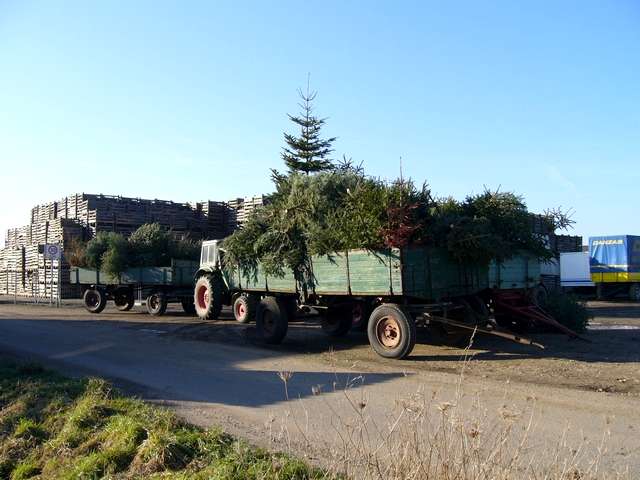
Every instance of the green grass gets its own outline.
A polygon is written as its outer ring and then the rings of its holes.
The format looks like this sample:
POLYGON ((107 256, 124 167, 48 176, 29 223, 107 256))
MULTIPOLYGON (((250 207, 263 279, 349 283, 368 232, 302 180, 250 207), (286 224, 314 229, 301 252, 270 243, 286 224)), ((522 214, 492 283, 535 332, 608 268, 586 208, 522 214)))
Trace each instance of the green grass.
POLYGON ((289 456, 257 449, 217 429, 204 430, 183 422, 169 411, 120 394, 109 383, 97 378, 74 380, 43 369, 37 365, 16 362, 0 355, 0 479, 97 479, 101 478, 214 479, 300 479, 327 478, 327 474, 289 456))

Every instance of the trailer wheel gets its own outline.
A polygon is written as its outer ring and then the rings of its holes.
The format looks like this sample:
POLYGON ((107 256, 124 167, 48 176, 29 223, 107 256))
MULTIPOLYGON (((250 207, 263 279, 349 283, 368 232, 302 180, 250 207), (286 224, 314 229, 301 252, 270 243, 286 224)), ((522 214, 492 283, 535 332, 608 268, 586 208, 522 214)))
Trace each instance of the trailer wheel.
MULTIPOLYGON (((433 322, 429 327, 429 334, 434 343, 462 348, 468 346, 472 339, 473 331, 466 329, 451 326, 437 322, 433 322)), ((449 318, 472 326, 486 322, 489 319, 481 312, 482 306, 479 302, 475 309, 471 306, 474 302, 473 297, 470 297, 471 302, 463 298, 459 298, 454 301, 457 307, 451 310, 448 314, 449 318)))
POLYGON ((369 320, 367 330, 369 341, 371 346, 377 354, 383 357, 399 359, 403 358, 410 354, 415 345, 416 339, 416 327, 413 318, 398 305, 392 304, 385 304, 376 308, 372 313, 369 320))
POLYGON ((222 307, 222 300, 223 290, 222 281, 218 275, 203 275, 197 280, 194 292, 194 302, 197 315, 201 318, 206 320, 219 318, 222 307))
POLYGON ((147 310, 149 314, 156 316, 162 316, 166 312, 167 306, 167 298, 165 294, 160 292, 154 292, 147 297, 146 304, 147 310))
POLYGON ((285 307, 287 311, 288 319, 289 322, 298 322, 303 320, 298 318, 298 304, 296 298, 292 297, 286 297, 282 299, 284 301, 285 307))
POLYGON ((99 289, 90 288, 86 290, 83 296, 84 305, 87 310, 92 313, 99 313, 103 311, 106 305, 106 296, 104 292, 99 289))
POLYGON ((535 306, 539 307, 543 307, 547 304, 548 293, 546 288, 543 284, 539 284, 527 291, 529 299, 535 306))
POLYGON ((635 301, 640 301, 640 283, 633 283, 630 287, 629 292, 629 296, 630 300, 635 301))
POLYGON ((265 297, 259 302, 256 314, 256 325, 258 336, 264 343, 271 344, 280 344, 286 335, 288 328, 288 315, 285 303, 281 300, 274 297, 265 297))
POLYGON ((114 295, 114 301, 116 308, 120 311, 129 311, 134 306, 135 300, 132 292, 128 289, 117 289, 114 295))
POLYGON ((322 313, 321 322, 322 330, 328 335, 332 337, 338 337, 345 336, 350 330, 352 325, 351 306, 340 306, 338 307, 329 307, 326 311, 322 313))
POLYGON ((367 302, 363 301, 353 302, 351 309, 352 329, 358 331, 365 331, 366 329, 371 312, 371 305, 367 302))
POLYGON ((257 306, 259 299, 256 295, 248 294, 242 294, 237 297, 233 303, 233 311, 235 320, 240 323, 248 323, 255 320, 257 306))
POLYGON ((196 311, 194 301, 192 297, 184 297, 182 298, 181 299, 181 305, 185 313, 191 315, 195 315, 196 311))

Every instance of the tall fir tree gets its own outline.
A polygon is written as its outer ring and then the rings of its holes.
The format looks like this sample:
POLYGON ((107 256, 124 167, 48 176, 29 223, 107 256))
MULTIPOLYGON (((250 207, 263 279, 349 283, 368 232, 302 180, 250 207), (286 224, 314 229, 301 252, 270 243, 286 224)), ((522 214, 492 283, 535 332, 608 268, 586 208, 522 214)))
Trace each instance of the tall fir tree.
POLYGON ((283 150, 281 155, 290 172, 303 172, 307 174, 331 169, 334 165, 328 155, 333 151, 332 145, 336 138, 323 139, 320 135, 322 126, 324 126, 326 119, 316 117, 313 113, 313 102, 318 92, 310 92, 308 82, 306 94, 302 90, 298 91, 301 101, 300 105, 301 111, 298 116, 288 115, 290 120, 300 127, 300 135, 296 136, 288 133, 284 133, 286 145, 283 150))

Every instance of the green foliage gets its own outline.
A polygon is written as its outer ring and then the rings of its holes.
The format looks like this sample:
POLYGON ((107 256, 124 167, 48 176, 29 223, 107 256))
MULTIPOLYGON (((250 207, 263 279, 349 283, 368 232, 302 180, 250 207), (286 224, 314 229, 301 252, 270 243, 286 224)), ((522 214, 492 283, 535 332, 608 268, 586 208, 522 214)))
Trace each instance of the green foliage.
POLYGON ((177 239, 167 232, 157 223, 141 225, 127 240, 123 235, 112 232, 99 232, 94 239, 88 242, 82 252, 82 244, 77 245, 72 258, 78 259, 77 263, 69 262, 75 266, 84 266, 104 271, 109 274, 116 276, 128 268, 136 266, 170 266, 172 259, 191 260, 198 260, 200 247, 199 243, 189 239, 177 239))
MULTIPOLYGON (((458 261, 471 264, 487 264, 491 259, 506 260, 523 249, 543 259, 550 256, 542 237, 533 231, 533 215, 529 213, 522 198, 513 193, 486 191, 478 195, 468 196, 463 202, 450 198, 434 199, 426 183, 419 188, 410 180, 399 179, 389 183, 365 176, 361 168, 346 162, 334 170, 310 175, 295 173, 284 175, 274 172, 273 179, 276 188, 268 205, 253 214, 243 228, 225 240, 224 244, 229 262, 254 268, 259 261, 267 274, 280 276, 285 268, 292 269, 300 281, 312 278, 308 263, 310 256, 357 248, 378 249, 386 247, 400 247, 412 244, 445 248, 458 261)), ((543 216, 542 220, 552 226, 558 219, 543 216)))
POLYGON ((89 268, 100 269, 102 265, 102 258, 112 244, 118 242, 122 237, 121 235, 113 232, 99 232, 96 236, 87 243, 85 253, 86 263, 89 268))
POLYGON ((254 479, 299 479, 328 478, 327 474, 309 467, 299 460, 257 449, 217 429, 205 430, 186 424, 169 411, 151 406, 141 401, 121 396, 109 383, 99 379, 73 380, 42 369, 24 368, 0 355, 0 478, 19 480, 35 477, 45 479, 112 478, 254 479))
POLYGON ((299 116, 289 115, 289 119, 300 128, 300 135, 296 136, 288 133, 284 134, 286 145, 283 149, 281 156, 290 172, 303 172, 307 174, 332 169, 332 161, 327 158, 332 151, 332 144, 336 138, 322 139, 320 134, 326 120, 313 115, 313 107, 312 103, 316 96, 316 92, 310 93, 307 86, 307 93, 299 92, 302 102, 300 106, 302 110, 299 116))
POLYGON ((584 333, 592 316, 587 309, 584 303, 579 301, 574 295, 565 294, 561 292, 552 292, 547 297, 544 309, 560 323, 578 333, 584 333))
POLYGON ((103 254, 101 258, 101 269, 110 275, 117 276, 127 268, 132 262, 132 255, 133 253, 128 241, 123 237, 121 235, 113 234, 110 239, 107 250, 103 254))
POLYGON ((161 266, 168 265, 170 261, 169 245, 174 242, 169 235, 164 231, 158 223, 144 224, 140 227, 130 236, 129 241, 132 249, 135 253, 135 266, 141 266, 146 265, 161 266))

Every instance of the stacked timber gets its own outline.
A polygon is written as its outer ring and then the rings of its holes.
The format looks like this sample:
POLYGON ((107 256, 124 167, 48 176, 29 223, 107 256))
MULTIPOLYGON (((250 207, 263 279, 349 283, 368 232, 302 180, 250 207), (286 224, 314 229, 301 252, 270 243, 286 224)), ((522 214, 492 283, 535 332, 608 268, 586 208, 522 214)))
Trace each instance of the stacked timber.
POLYGON ((56 299, 59 293, 61 298, 76 298, 80 293, 76 285, 70 285, 70 272, 69 265, 64 262, 45 260, 42 247, 38 245, 16 248, 5 248, 0 250, 0 294, 24 297, 56 299))
POLYGON ((206 219, 190 204, 155 199, 151 200, 118 196, 87 194, 73 194, 58 201, 36 206, 31 210, 31 219, 33 223, 62 219, 70 219, 75 220, 89 228, 94 236, 98 231, 113 231, 128 236, 140 226, 146 223, 158 223, 164 228, 179 234, 193 233, 203 237, 206 233, 206 219))
POLYGON ((220 239, 225 237, 234 231, 236 227, 234 223, 229 218, 235 218, 234 212, 228 203, 215 201, 204 201, 197 204, 202 214, 206 220, 206 229, 208 238, 220 239))
POLYGON ((582 236, 560 235, 556 235, 554 234, 549 236, 549 246, 552 251, 557 254, 561 253, 574 252, 578 252, 582 251, 582 236))
POLYGON ((260 196, 233 199, 227 202, 205 201, 193 204, 96 194, 79 193, 66 196, 56 201, 37 205, 31 209, 29 225, 7 230, 5 237, 5 248, 0 251, 0 294, 21 295, 50 298, 60 292, 62 299, 79 295, 75 286, 69 285, 69 264, 63 259, 60 266, 54 261, 53 284, 51 273, 51 261, 43 259, 44 244, 58 244, 63 250, 76 241, 87 241, 100 232, 111 231, 128 236, 145 223, 158 223, 177 237, 187 237, 198 239, 224 238, 241 226, 252 211, 264 203, 264 198, 260 196), (61 283, 57 285, 59 267, 61 283))

